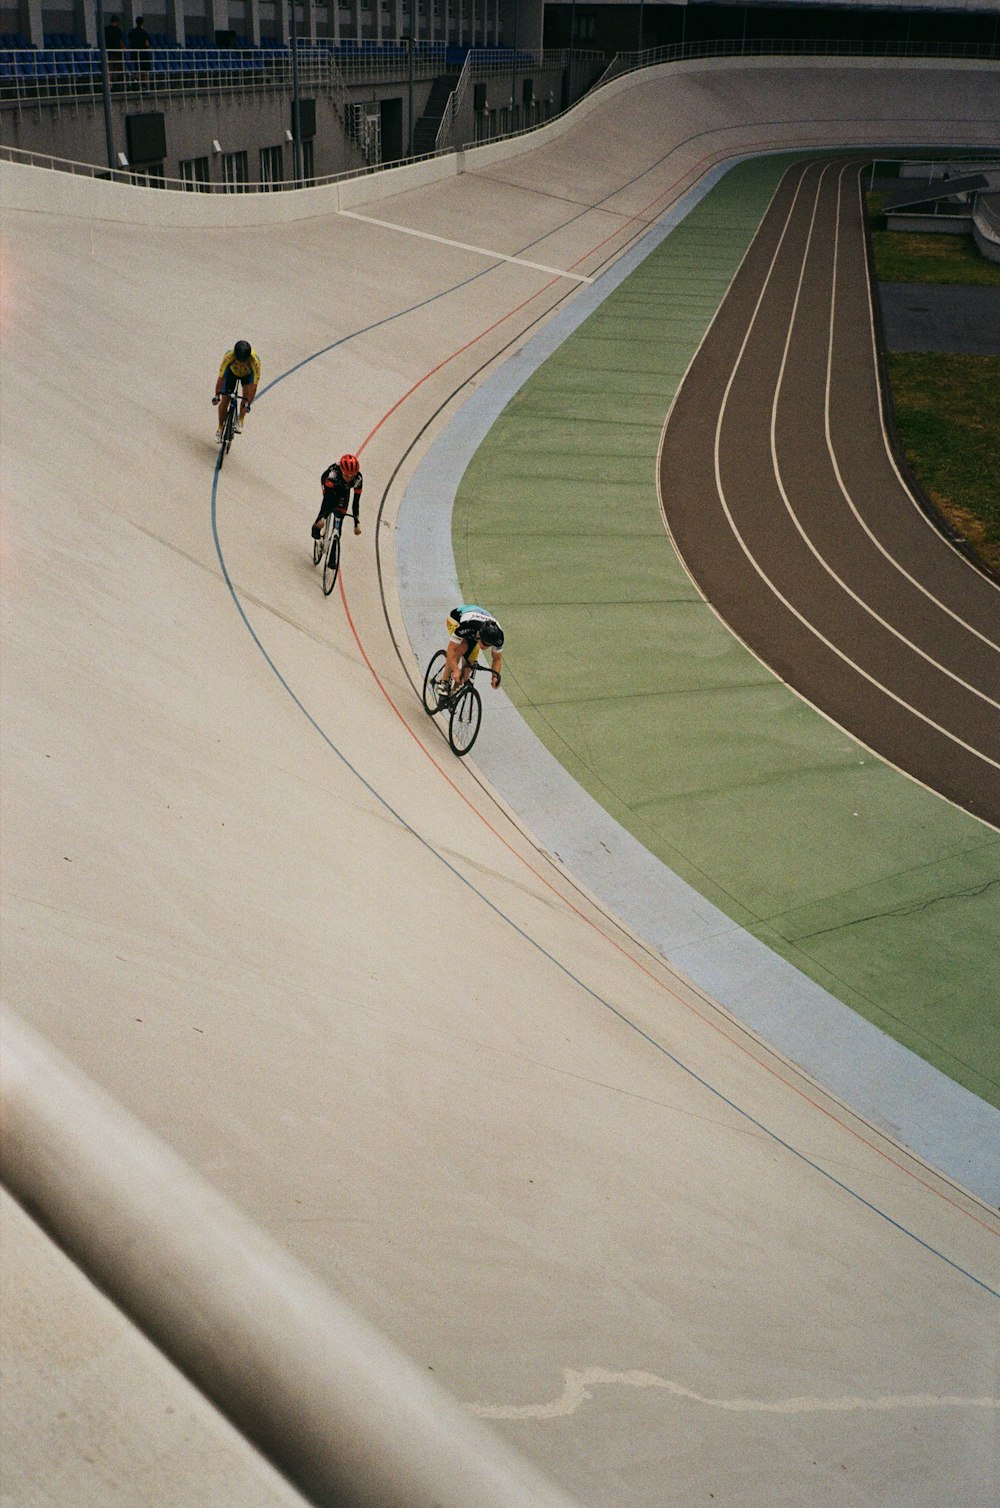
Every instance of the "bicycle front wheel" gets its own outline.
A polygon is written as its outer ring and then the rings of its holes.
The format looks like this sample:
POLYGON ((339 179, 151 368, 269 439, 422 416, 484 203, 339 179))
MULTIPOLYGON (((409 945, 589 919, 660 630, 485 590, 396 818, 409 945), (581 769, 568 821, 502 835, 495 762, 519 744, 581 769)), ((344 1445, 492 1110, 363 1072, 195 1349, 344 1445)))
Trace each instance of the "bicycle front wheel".
POLYGON ((451 747, 458 757, 463 757, 471 750, 479 731, 482 713, 482 703, 478 691, 470 684, 465 687, 454 700, 451 711, 448 734, 451 747))
POLYGON ((446 657, 445 651, 439 650, 432 657, 427 667, 424 680, 422 696, 425 709, 429 714, 433 715, 440 711, 437 694, 437 687, 438 679, 443 670, 446 657))
POLYGON ((224 462, 225 457, 229 450, 232 441, 233 407, 231 402, 223 427, 222 439, 219 444, 218 466, 220 470, 224 462))
POLYGON ((334 530, 327 556, 324 562, 323 575, 323 590, 325 595, 330 595, 336 582, 339 569, 340 549, 340 536, 339 531, 334 530))
POLYGON ((314 566, 318 564, 323 555, 324 549, 324 542, 322 536, 318 539, 312 539, 313 557, 313 562, 314 566))

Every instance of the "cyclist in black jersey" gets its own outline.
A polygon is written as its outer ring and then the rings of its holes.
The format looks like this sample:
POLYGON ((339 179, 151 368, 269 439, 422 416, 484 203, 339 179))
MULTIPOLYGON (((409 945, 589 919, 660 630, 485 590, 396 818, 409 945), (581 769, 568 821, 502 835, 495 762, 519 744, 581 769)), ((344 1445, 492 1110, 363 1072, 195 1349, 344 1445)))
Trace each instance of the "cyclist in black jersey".
POLYGON ((335 516, 335 526, 339 535, 353 496, 354 535, 360 535, 359 504, 363 488, 363 479, 358 458, 353 454, 345 453, 338 462, 331 463, 320 476, 323 489, 321 509, 312 527, 311 534, 313 539, 321 538, 325 519, 333 512, 335 516))
POLYGON ((491 684, 496 690, 501 683, 501 668, 504 633, 496 618, 478 605, 464 604, 453 609, 446 620, 450 636, 446 651, 446 662, 438 683, 439 701, 443 701, 468 680, 472 665, 476 664, 481 646, 491 650, 491 684))

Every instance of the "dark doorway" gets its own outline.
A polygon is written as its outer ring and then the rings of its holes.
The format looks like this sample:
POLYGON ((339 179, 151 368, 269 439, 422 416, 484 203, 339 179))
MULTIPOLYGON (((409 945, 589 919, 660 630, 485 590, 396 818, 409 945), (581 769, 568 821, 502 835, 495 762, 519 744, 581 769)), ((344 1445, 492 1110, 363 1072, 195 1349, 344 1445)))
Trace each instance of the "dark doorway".
POLYGON ((399 161, 403 156, 403 120, 402 97, 383 99, 380 102, 381 161, 386 162, 399 161))

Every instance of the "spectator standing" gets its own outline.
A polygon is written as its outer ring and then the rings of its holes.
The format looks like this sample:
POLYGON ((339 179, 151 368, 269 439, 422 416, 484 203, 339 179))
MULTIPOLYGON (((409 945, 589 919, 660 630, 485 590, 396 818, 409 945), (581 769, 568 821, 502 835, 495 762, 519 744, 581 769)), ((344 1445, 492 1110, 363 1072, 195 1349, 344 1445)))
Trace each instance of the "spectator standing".
POLYGON ((109 74, 112 84, 121 82, 124 74, 124 61, 125 37, 118 15, 112 15, 104 30, 104 39, 108 57, 109 74))
POLYGON ((140 73, 149 72, 151 60, 151 39, 144 26, 142 16, 137 16, 134 25, 128 33, 128 42, 133 54, 133 64, 140 73))

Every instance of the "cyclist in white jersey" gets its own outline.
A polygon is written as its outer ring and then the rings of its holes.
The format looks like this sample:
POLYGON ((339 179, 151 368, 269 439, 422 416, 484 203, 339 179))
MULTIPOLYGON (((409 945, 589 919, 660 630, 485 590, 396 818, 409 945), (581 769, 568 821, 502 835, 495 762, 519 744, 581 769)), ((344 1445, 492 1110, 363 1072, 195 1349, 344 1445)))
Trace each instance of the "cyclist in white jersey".
POLYGON ((467 681, 483 646, 491 651, 491 682, 494 690, 501 684, 501 668, 504 633, 496 618, 478 605, 464 604, 453 609, 446 620, 450 636, 447 646, 445 666, 438 683, 438 699, 445 702, 451 693, 467 681))

